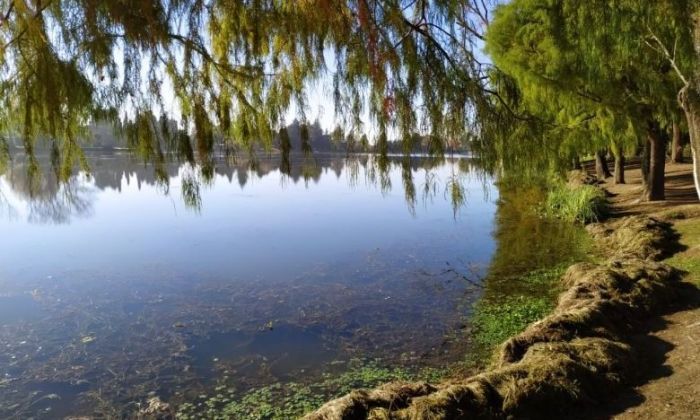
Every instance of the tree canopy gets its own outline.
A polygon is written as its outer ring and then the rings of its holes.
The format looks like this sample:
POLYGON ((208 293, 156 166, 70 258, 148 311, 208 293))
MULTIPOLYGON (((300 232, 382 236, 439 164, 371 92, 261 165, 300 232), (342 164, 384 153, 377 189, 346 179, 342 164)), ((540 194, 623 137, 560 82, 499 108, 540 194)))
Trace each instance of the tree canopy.
POLYGON ((131 146, 145 159, 156 160, 166 153, 166 145, 181 151, 185 135, 192 135, 196 153, 183 153, 190 158, 206 159, 217 141, 249 151, 256 145, 269 148, 293 106, 304 120, 309 85, 323 77, 331 81, 336 112, 349 131, 360 132, 363 114, 368 114, 381 142, 389 133, 408 142, 416 129, 453 142, 480 131, 493 103, 485 77, 489 65, 480 62, 477 45, 488 21, 489 2, 442 0, 248 0, 117 0, 11 0, 0 12, 0 90, 3 100, 0 112, 0 131, 5 136, 20 136, 29 155, 40 138, 51 144, 59 172, 65 175, 78 163, 85 165, 79 142, 86 124, 97 119, 128 117, 127 134, 131 146), (179 131, 159 124, 167 97, 173 96, 183 120, 179 131))
POLYGON ((538 127, 549 143, 541 151, 545 159, 556 161, 556 156, 594 153, 602 148, 611 147, 616 154, 630 153, 647 138, 661 138, 681 112, 676 97, 681 84, 667 58, 659 49, 665 44, 673 45, 674 63, 687 71, 695 65, 692 49, 691 24, 688 18, 695 6, 691 1, 666 0, 653 2, 637 0, 579 2, 564 0, 515 0, 497 9, 487 35, 487 49, 499 69, 515 80, 517 107, 542 121, 538 127))
MULTIPOLYGON (((356 139, 360 150, 370 147, 365 124, 372 127, 375 152, 386 155, 389 139, 401 140, 408 154, 418 135, 427 141, 430 153, 440 154, 457 144, 469 143, 490 170, 539 172, 567 168, 573 159, 608 148, 619 158, 645 146, 658 164, 670 126, 692 107, 678 105, 677 93, 698 91, 697 11, 693 0, 594 0, 586 3, 572 0, 513 0, 499 5, 498 0, 142 0, 10 0, 0 11, 0 92, 3 98, 0 107, 0 165, 8 156, 7 137, 20 138, 30 157, 38 141, 49 144, 56 174, 65 180, 76 166, 86 166, 81 147, 86 125, 96 120, 127 120, 121 126, 132 150, 148 162, 161 162, 170 154, 192 162, 198 160, 209 173, 213 152, 268 150, 278 143, 283 156, 290 151, 285 130, 291 110, 296 110, 304 150, 309 152, 307 116, 309 87, 320 81, 330 86, 338 124, 334 139, 356 139), (170 103, 176 104, 180 124, 171 124, 170 103)), ((700 128, 688 123, 693 145, 700 142, 700 128)), ((663 177, 663 165, 650 172, 663 177)))

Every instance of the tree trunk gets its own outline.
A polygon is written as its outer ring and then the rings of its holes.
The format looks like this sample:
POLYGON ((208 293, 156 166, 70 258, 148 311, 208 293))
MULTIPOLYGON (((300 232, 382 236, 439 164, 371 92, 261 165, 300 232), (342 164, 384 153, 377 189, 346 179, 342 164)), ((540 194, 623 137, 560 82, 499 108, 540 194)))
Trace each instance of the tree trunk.
POLYGON ((671 162, 676 163, 683 163, 683 148, 682 135, 679 123, 674 121, 672 128, 672 134, 671 157, 671 162))
POLYGON ((649 165, 647 187, 644 195, 645 201, 660 201, 665 199, 665 182, 666 140, 660 131, 656 123, 651 122, 647 130, 647 134, 649 141, 649 165))
POLYGON ((575 155, 572 160, 573 168, 575 170, 582 170, 583 168, 580 159, 578 155, 575 155))
POLYGON ((624 152, 618 147, 614 147, 613 152, 615 158, 614 163, 614 184, 625 184, 625 159, 624 152))
POLYGON ((596 152, 595 159, 596 175, 599 181, 603 181, 607 178, 611 176, 611 174, 607 164, 606 156, 606 152, 603 150, 596 152))
POLYGON ((698 154, 700 151, 700 92, 691 86, 687 86, 680 91, 679 99, 686 116, 689 130, 690 144, 692 159, 694 181, 697 195, 700 197, 700 157, 698 154))
POLYGON ((640 165, 642 184, 643 190, 645 195, 648 188, 649 173, 650 163, 650 151, 651 147, 650 142, 648 137, 644 140, 643 144, 640 157, 640 165))
MULTIPOLYGON (((700 153, 700 74, 696 73, 690 80, 686 82, 686 86, 679 92, 679 101, 685 113, 689 130, 690 145, 693 165, 693 173, 696 193, 700 198, 700 165, 698 153, 700 153)), ((694 14, 691 19, 693 27, 693 41, 696 59, 700 59, 700 9, 696 9, 694 14)))

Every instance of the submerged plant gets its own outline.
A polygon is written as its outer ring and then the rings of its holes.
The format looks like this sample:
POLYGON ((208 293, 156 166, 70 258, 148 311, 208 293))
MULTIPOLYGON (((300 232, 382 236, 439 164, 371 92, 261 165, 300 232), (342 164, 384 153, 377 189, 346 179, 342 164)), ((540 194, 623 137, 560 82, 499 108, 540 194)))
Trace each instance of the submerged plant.
POLYGON ((203 396, 196 402, 183 404, 178 408, 177 419, 252 419, 279 420, 297 418, 320 407, 326 400, 339 396, 359 388, 371 388, 383 383, 398 380, 437 380, 445 374, 443 370, 431 368, 414 371, 405 368, 382 366, 378 360, 365 361, 354 359, 348 362, 348 370, 338 374, 326 373, 318 382, 306 384, 292 382, 288 383, 278 383, 253 389, 242 393, 222 385, 215 388, 216 395, 210 396, 203 396))

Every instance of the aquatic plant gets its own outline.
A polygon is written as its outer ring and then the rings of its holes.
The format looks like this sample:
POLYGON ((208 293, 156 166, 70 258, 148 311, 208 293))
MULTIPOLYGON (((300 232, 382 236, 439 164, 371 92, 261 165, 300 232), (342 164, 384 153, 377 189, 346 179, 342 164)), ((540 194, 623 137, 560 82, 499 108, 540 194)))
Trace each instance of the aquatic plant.
POLYGON ((240 393, 236 389, 220 385, 215 390, 216 394, 211 396, 202 395, 198 401, 180 405, 177 415, 177 419, 244 419, 285 420, 298 417, 320 407, 327 399, 339 396, 359 388, 370 388, 385 382, 398 380, 405 381, 421 378, 439 379, 447 372, 440 369, 428 368, 415 371, 399 367, 387 367, 382 365, 380 360, 363 361, 356 358, 348 362, 348 370, 338 374, 327 373, 317 382, 305 384, 299 383, 277 383, 240 393))
POLYGON ((478 345, 490 347, 503 343, 507 338, 524 330, 527 325, 543 317, 553 308, 553 304, 550 300, 543 297, 509 296, 498 302, 481 302, 476 307, 472 323, 474 330, 474 340, 478 345))
POLYGON ((472 321, 473 341, 476 346, 471 359, 475 361, 479 358, 484 359, 486 353, 491 352, 496 345, 500 344, 510 337, 523 331, 529 324, 544 317, 554 308, 556 296, 561 290, 559 280, 566 270, 566 265, 562 264, 553 267, 533 270, 520 276, 513 276, 508 281, 519 285, 512 294, 505 296, 500 295, 488 296, 475 305, 472 321))

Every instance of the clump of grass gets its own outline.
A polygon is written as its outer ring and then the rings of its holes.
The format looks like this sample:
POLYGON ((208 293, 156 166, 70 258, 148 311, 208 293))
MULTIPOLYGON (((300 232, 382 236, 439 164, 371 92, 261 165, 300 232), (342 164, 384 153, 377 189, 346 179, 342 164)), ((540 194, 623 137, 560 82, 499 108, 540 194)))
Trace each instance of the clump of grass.
POLYGON ((588 223, 598 221, 607 213, 607 200, 604 192, 600 188, 589 185, 582 185, 573 187, 565 184, 559 184, 549 191, 544 204, 544 212, 549 216, 556 217, 573 222, 588 223))

